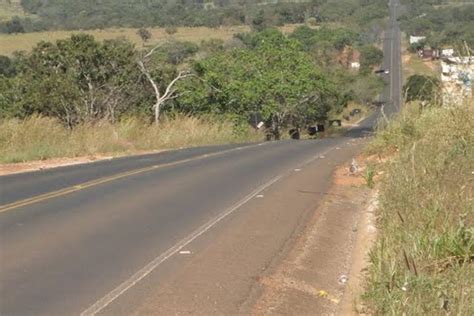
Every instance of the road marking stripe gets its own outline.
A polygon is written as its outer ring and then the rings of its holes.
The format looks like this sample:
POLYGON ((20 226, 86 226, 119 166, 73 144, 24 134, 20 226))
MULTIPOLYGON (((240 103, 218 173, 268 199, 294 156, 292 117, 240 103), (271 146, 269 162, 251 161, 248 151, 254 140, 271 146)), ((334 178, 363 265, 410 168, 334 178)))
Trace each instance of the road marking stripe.
POLYGON ((399 45, 399 49, 397 50, 398 58, 399 63, 397 67, 397 70, 399 74, 399 85, 398 89, 399 99, 399 106, 398 110, 400 111, 403 104, 403 95, 402 97, 403 90, 403 71, 402 67, 403 67, 402 55, 401 36, 401 32, 399 24, 397 24, 397 32, 398 36, 397 38, 397 42, 399 45))
POLYGON ((121 173, 111 176, 101 178, 59 190, 39 195, 0 206, 0 213, 2 213, 17 208, 29 205, 57 197, 65 195, 82 190, 87 189, 91 187, 110 182, 127 177, 143 173, 154 170, 178 165, 193 161, 216 156, 247 148, 251 148, 261 146, 268 143, 260 143, 254 145, 244 146, 218 152, 214 153, 201 155, 199 156, 181 160, 174 162, 155 165, 121 173))
POLYGON ((393 75, 393 58, 394 40, 394 30, 392 25, 391 28, 391 37, 390 56, 390 91, 389 100, 393 102, 393 82, 394 84, 393 75))
POLYGON ((283 174, 272 179, 249 194, 240 201, 232 206, 221 214, 199 228, 190 235, 173 246, 163 253, 133 275, 128 279, 84 311, 79 315, 84 316, 90 316, 95 315, 105 308, 112 302, 148 275, 156 268, 168 259, 188 245, 193 241, 208 231, 225 218, 231 214, 252 199, 256 195, 281 179, 283 174))

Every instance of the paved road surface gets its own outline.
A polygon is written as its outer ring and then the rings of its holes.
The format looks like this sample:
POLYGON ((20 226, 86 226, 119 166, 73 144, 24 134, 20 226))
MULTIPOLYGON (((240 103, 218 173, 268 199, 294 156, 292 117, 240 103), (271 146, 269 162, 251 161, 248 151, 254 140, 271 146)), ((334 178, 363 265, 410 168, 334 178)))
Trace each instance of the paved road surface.
POLYGON ((388 29, 385 31, 383 45, 384 56, 383 65, 383 69, 387 69, 391 72, 387 75, 382 75, 385 77, 387 84, 381 97, 381 101, 385 102, 384 111, 387 117, 389 118, 399 111, 402 103, 402 95, 401 91, 402 87, 401 52, 401 34, 398 20, 397 19, 400 6, 399 0, 390 0, 390 19, 388 25, 388 29))
MULTIPOLYGON (((283 141, 235 148, 210 157, 199 157, 180 163, 94 185, 90 187, 3 211, 0 215, 2 315, 25 315, 78 314, 112 289, 184 239, 201 226, 217 218, 231 207, 245 201, 274 180, 311 159, 326 155, 328 150, 343 146, 350 138, 339 138, 314 141, 283 141)), ((64 184, 73 183, 77 166, 49 172, 6 177, 2 182, 2 200, 12 201, 8 187, 20 188, 24 184, 32 192, 35 186, 44 192, 58 186, 50 184, 51 177, 61 179, 64 184)), ((85 174, 98 174, 118 167, 113 160, 107 163, 86 165, 82 167, 85 174)), ((158 164, 163 155, 140 158, 158 164)), ((116 163, 120 165, 125 162, 120 160, 116 163)))
MULTIPOLYGON (((240 304, 252 285, 251 275, 255 275, 277 256, 283 246, 297 229, 299 223, 318 203, 318 192, 325 192, 330 184, 330 174, 336 165, 348 160, 361 148, 363 137, 368 135, 377 118, 373 116, 343 137, 318 140, 272 142, 259 144, 206 147, 133 157, 31 173, 0 177, 0 315, 69 315, 102 313, 115 314, 120 313, 127 314, 135 310, 141 300, 159 287, 159 283, 180 273, 186 264, 179 258, 179 251, 191 247, 204 250, 216 241, 211 238, 214 231, 227 231, 236 230, 242 234, 238 242, 234 243, 236 254, 245 250, 244 255, 257 251, 249 264, 236 266, 232 276, 242 275, 241 279, 230 284, 235 301, 240 304), (272 193, 276 196, 289 196, 287 201, 273 202, 274 209, 283 208, 273 219, 278 225, 263 217, 264 213, 256 213, 256 200, 272 193), (252 240, 245 240, 266 229, 272 233, 252 240), (294 198, 291 211, 284 204, 294 198), (254 220, 242 223, 247 215, 254 220), (254 248, 260 243, 264 243, 265 248, 254 248), (295 190, 298 185, 305 189, 295 190)), ((400 74, 399 35, 396 23, 392 21, 384 46, 386 55, 385 62, 391 65, 392 81, 385 95, 394 100, 394 106, 385 110, 391 114, 399 105, 400 74)), ((219 295, 229 297, 227 292, 219 291, 214 298, 217 307, 219 295)), ((392 19, 396 8, 392 6, 392 19)))

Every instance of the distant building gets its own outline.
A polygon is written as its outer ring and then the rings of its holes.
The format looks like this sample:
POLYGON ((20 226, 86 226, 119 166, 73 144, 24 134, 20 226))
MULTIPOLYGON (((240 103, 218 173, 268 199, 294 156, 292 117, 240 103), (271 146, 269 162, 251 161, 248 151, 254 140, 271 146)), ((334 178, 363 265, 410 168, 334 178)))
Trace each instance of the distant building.
POLYGON ((410 36, 409 41, 410 45, 416 44, 420 42, 425 40, 427 38, 424 36, 410 36))
POLYGON ((360 69, 361 66, 360 61, 360 57, 361 55, 359 51, 355 50, 352 53, 350 65, 350 68, 353 69, 357 70, 360 69))
POLYGON ((450 48, 443 48, 445 49, 441 49, 440 53, 440 57, 442 58, 453 57, 454 55, 454 49, 450 48))
POLYGON ((359 69, 360 67, 361 66, 359 62, 351 62, 351 68, 354 69, 359 69))
POLYGON ((441 66, 442 72, 441 76, 442 88, 443 104, 450 105, 462 103, 465 99, 473 97, 473 90, 472 83, 474 76, 474 57, 451 57, 445 58, 441 61, 441 66))
POLYGON ((426 60, 431 60, 435 59, 439 57, 439 51, 428 47, 429 48, 423 48, 418 50, 418 56, 423 59, 426 60))

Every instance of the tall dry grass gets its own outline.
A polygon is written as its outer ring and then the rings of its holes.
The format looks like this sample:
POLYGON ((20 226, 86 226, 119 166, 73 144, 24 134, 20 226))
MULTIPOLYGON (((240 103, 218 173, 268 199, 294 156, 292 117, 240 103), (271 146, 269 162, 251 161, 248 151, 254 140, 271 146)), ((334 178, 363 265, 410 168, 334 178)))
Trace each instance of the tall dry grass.
POLYGON ((72 157, 101 154, 113 154, 117 155, 144 151, 188 147, 204 145, 254 141, 260 140, 262 136, 249 129, 236 131, 233 124, 228 121, 220 121, 209 118, 201 118, 182 116, 163 121, 159 126, 153 125, 136 118, 125 119, 115 124, 100 122, 93 124, 82 124, 72 130, 68 130, 55 119, 34 116, 24 120, 12 119, 0 121, 0 163, 21 162, 59 157, 72 157))
MULTIPOLYGON (((105 29, 69 31, 48 31, 27 33, 11 34, 0 34, 0 55, 11 55, 16 51, 29 51, 41 41, 45 41, 54 42, 58 40, 69 38, 72 34, 83 33, 92 35, 99 41, 121 38, 125 38, 134 44, 138 47, 142 47, 144 43, 137 33, 138 28, 107 28, 105 29)), ((149 28, 152 37, 146 46, 154 47, 160 42, 171 40, 196 42, 198 44, 204 40, 215 39, 226 41, 233 38, 234 34, 251 31, 249 27, 245 25, 239 26, 223 26, 218 28, 198 27, 178 27, 176 33, 172 35, 166 34, 166 28, 157 27, 149 28)), ((290 24, 278 27, 283 33, 288 34, 302 24, 290 24)), ((0 10, 0 18, 1 16, 1 8, 0 10)))
POLYGON ((474 108, 472 103, 456 107, 446 108, 436 107, 423 109, 415 104, 408 104, 399 117, 388 125, 386 129, 379 132, 368 151, 382 155, 390 155, 391 160, 378 168, 385 168, 386 174, 380 188, 380 208, 378 216, 379 235, 375 246, 370 253, 370 266, 367 279, 367 289, 364 296, 371 314, 409 315, 474 315, 474 127, 474 108))

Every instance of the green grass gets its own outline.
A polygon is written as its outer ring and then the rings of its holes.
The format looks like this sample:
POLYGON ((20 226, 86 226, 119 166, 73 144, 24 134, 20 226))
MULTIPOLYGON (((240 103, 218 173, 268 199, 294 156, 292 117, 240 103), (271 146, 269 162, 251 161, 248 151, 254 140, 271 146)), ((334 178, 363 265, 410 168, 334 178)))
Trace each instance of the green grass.
POLYGON ((369 188, 374 188, 375 184, 374 178, 376 174, 376 173, 375 169, 373 165, 367 165, 367 166, 363 175, 362 175, 366 183, 369 188))
POLYGON ((164 121, 159 126, 151 125, 138 119, 132 118, 124 120, 114 125, 106 122, 100 122, 93 124, 82 124, 71 130, 67 129, 57 121, 53 119, 34 116, 24 120, 11 119, 0 121, 0 163, 24 162, 35 160, 42 160, 50 158, 87 156, 100 154, 115 155, 131 154, 146 151, 196 146, 203 145, 263 140, 263 136, 250 130, 240 129, 237 133, 231 122, 206 118, 199 118, 183 116, 164 121))
POLYGON ((408 54, 406 62, 404 65, 404 74, 406 78, 414 74, 418 74, 430 76, 438 78, 440 76, 439 65, 439 61, 424 61, 415 54, 408 54))
POLYGON ((449 108, 436 107, 423 109, 415 104, 408 104, 398 118, 389 124, 385 130, 380 131, 368 149, 368 153, 391 157, 389 161, 376 168, 385 168, 385 175, 380 186, 380 205, 378 217, 379 236, 375 246, 370 253, 370 266, 368 271, 366 292, 364 296, 370 314, 411 315, 474 315, 474 125, 474 108, 472 103, 449 108))

